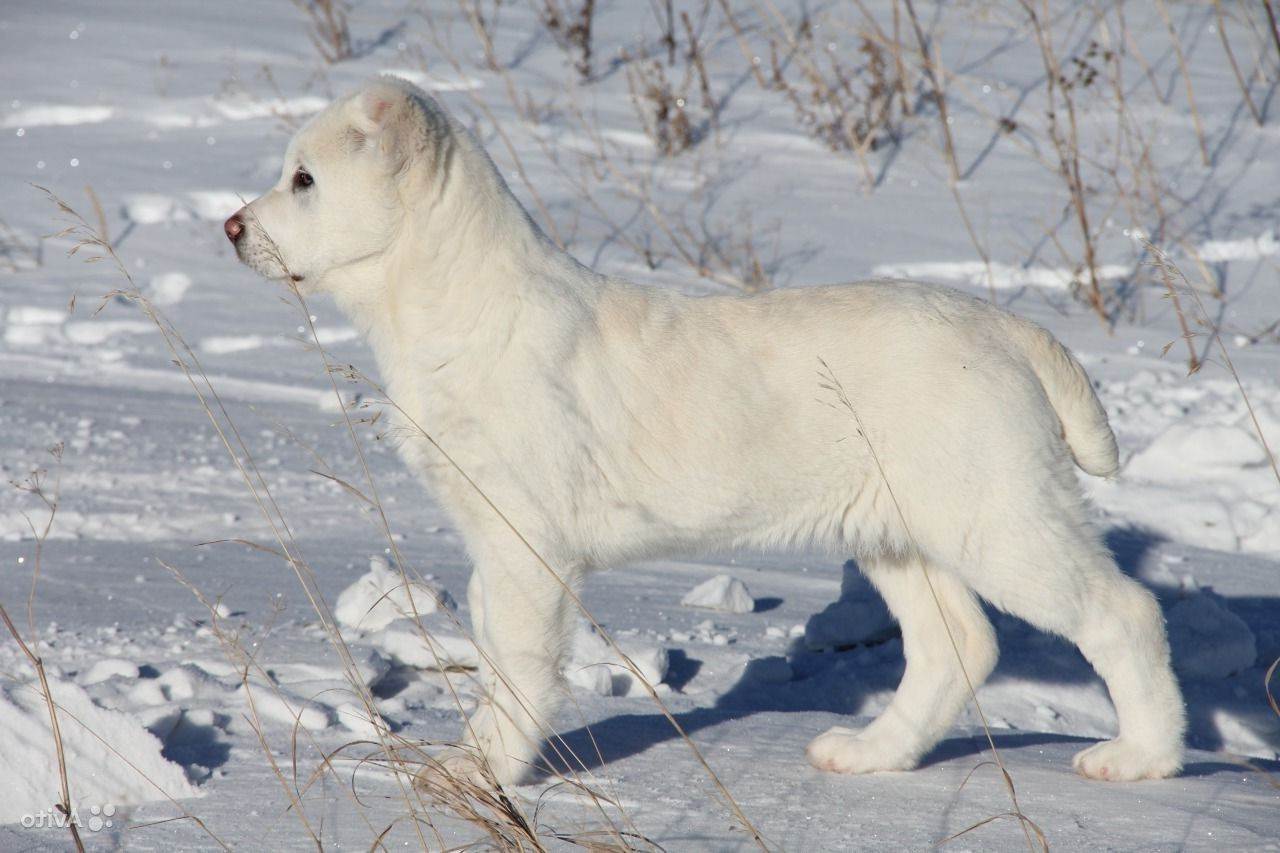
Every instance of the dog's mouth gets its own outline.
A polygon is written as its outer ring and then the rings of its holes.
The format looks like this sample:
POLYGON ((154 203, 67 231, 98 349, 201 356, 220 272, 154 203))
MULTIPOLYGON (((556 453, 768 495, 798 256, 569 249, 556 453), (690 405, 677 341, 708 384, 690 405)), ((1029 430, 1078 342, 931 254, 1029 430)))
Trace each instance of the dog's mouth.
POLYGON ((295 283, 303 283, 307 278, 302 274, 293 272, 274 249, 263 250, 261 246, 248 246, 243 242, 236 244, 236 254, 239 261, 269 280, 295 283))

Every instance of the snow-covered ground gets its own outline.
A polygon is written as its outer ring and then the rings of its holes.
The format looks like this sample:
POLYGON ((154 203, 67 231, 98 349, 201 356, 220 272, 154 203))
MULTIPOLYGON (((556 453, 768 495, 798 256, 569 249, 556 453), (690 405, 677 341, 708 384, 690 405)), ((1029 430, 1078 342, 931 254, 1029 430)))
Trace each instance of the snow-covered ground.
MULTIPOLYGON (((1109 330, 1067 290, 1073 271, 1053 247, 1065 200, 1042 136, 1043 68, 1014 3, 916 4, 953 74, 952 118, 968 215, 991 258, 991 280, 955 207, 930 105, 906 122, 901 140, 869 155, 881 180, 868 195, 855 157, 831 151, 804 131, 786 97, 756 85, 730 29, 707 30, 708 72, 724 106, 718 131, 678 158, 657 158, 630 102, 622 52, 661 51, 650 3, 599 2, 593 80, 584 84, 526 2, 481 3, 504 73, 487 69, 477 39, 456 3, 357 2, 350 18, 358 56, 325 66, 291 3, 11 2, 0 16, 0 474, 21 482, 35 466, 57 467, 60 502, 34 600, 34 623, 62 716, 73 802, 92 848, 203 849, 218 839, 243 850, 313 847, 248 720, 249 698, 205 607, 165 566, 175 567, 218 606, 220 630, 236 630, 262 667, 248 687, 274 760, 302 788, 323 753, 368 736, 371 728, 296 577, 277 556, 222 539, 270 540, 266 525, 156 328, 131 304, 98 298, 124 283, 111 265, 68 260, 57 212, 31 183, 51 188, 97 225, 91 186, 111 240, 134 280, 191 344, 284 512, 385 719, 407 740, 451 740, 460 724, 450 684, 467 700, 474 653, 451 621, 466 614, 467 562, 457 535, 372 428, 359 433, 400 550, 423 580, 410 600, 386 568, 387 541, 349 490, 316 470, 363 482, 330 388, 294 307, 233 259, 219 222, 275 179, 291 126, 372 74, 392 70, 423 84, 475 127, 537 217, 549 216, 581 261, 658 286, 716 289, 669 250, 662 224, 620 185, 643 177, 663 209, 729 233, 750 217, 767 271, 781 287, 879 275, 922 276, 985 294, 1052 329, 1089 367, 1122 445, 1122 477, 1086 483, 1120 564, 1161 596, 1189 709, 1191 753, 1179 779, 1108 786, 1074 776, 1069 756, 1114 728, 1105 690, 1073 647, 997 614, 1002 662, 979 696, 1025 811, 1058 849, 1276 849, 1280 844, 1280 719, 1267 706, 1262 673, 1280 654, 1280 491, 1237 385, 1217 357, 1189 378, 1178 323, 1162 289, 1134 271, 1134 230, 1154 227, 1140 212, 1096 202, 1103 286, 1127 288, 1127 304, 1109 330), (412 602, 440 646, 428 651, 397 612, 412 602), (599 139, 618 172, 578 165, 599 139), (531 196, 507 147, 508 139, 539 198, 531 196), (454 68, 432 37, 432 27, 462 65, 454 68), (1030 131, 993 130, 1002 115, 1030 131), (655 270, 634 249, 655 246, 655 270), (58 467, 46 448, 66 444, 58 467)), ((585 604, 649 678, 769 845, 792 850, 921 849, 1009 807, 1006 791, 990 765, 974 710, 915 773, 837 778, 804 763, 803 745, 833 724, 862 725, 887 704, 902 669, 902 647, 874 594, 837 556, 736 554, 642 565, 593 579, 585 604)), ((1151 158, 1175 192, 1163 246, 1194 279, 1197 254, 1222 288, 1206 298, 1266 436, 1280 445, 1280 242, 1280 110, 1272 103, 1279 65, 1272 44, 1236 22, 1227 27, 1244 70, 1262 67, 1251 91, 1267 116, 1259 127, 1245 109, 1208 4, 1170 3, 1211 156, 1203 165, 1174 50, 1154 4, 1127 4, 1130 41, 1151 72, 1129 67, 1129 110, 1152 140, 1151 158)), ((585 626, 568 672, 573 698, 560 731, 642 833, 670 850, 750 848, 689 751, 606 643, 585 626)), ((67 830, 48 827, 59 791, 46 720, 27 659, 6 634, 0 653, 0 849, 64 849, 67 830)), ((366 848, 403 810, 389 781, 362 769, 352 790, 324 773, 302 796, 308 821, 327 848, 366 848)), ((28 638, 27 600, 42 504, 17 488, 0 491, 0 601, 28 638)), ((591 827, 599 815, 568 791, 530 784, 513 793, 557 830, 591 827)), ((369 352, 329 303, 314 303, 317 333, 336 361, 372 368, 369 352)), ((999 820, 951 842, 960 849, 1006 849, 1026 842, 1014 821, 999 820)), ((1088 54, 1079 17, 1052 16, 1064 56, 1088 54)), ((1112 144, 1115 118, 1085 112, 1080 122, 1092 147, 1112 144)), ((850 31, 832 26, 818 37, 853 65, 857 47, 850 31)), ((475 840, 475 827, 435 815, 448 844, 475 840)), ((404 822, 394 825, 386 846, 418 843, 404 822)), ((761 19, 752 3, 733 4, 749 28, 761 19)), ((356 764, 338 761, 337 774, 349 784, 356 764)), ((1216 354, 1204 335, 1192 342, 1201 356, 1216 354)), ((867 4, 885 22, 892 4, 867 4)))

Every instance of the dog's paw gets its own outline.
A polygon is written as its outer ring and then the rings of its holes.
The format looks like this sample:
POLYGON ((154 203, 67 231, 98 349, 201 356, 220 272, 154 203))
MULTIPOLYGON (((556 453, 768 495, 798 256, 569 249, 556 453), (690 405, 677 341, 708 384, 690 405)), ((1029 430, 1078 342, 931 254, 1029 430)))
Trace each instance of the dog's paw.
POLYGON ((913 769, 918 763, 918 757, 912 752, 890 743, 883 739, 864 739, 860 733, 837 725, 811 741, 806 750, 807 759, 816 768, 827 771, 845 773, 862 773, 913 769))
POLYGON ((487 756, 471 748, 453 748, 448 752, 432 758, 419 770, 414 780, 414 787, 425 794, 429 794, 434 790, 446 789, 456 791, 460 788, 475 787, 491 790, 503 787, 521 784, 529 778, 531 771, 529 764, 502 754, 487 756))
POLYGON ((1181 768, 1181 756, 1179 752, 1163 752, 1139 746, 1121 738, 1096 744, 1076 754, 1073 760, 1073 766, 1078 773, 1087 778, 1110 781, 1128 781, 1165 778, 1176 774, 1181 768))
POLYGON ((445 754, 429 758, 414 778, 414 787, 426 796, 438 791, 456 791, 460 788, 475 787, 490 789, 495 788, 495 782, 487 777, 482 760, 479 755, 456 747, 445 754))

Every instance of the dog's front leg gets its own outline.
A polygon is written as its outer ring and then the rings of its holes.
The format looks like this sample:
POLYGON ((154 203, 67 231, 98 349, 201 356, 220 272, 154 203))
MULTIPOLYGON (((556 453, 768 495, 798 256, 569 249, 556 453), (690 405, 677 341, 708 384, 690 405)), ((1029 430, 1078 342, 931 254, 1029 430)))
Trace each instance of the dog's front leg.
POLYGON ((495 781, 501 784, 516 783, 530 775, 542 741, 553 733, 552 718, 565 692, 561 668, 572 637, 575 607, 566 587, 576 586, 576 576, 557 566, 564 583, 522 545, 505 541, 502 548, 487 546, 472 549, 476 563, 468 591, 475 638, 482 652, 482 693, 479 706, 464 728, 463 743, 475 749, 495 781))

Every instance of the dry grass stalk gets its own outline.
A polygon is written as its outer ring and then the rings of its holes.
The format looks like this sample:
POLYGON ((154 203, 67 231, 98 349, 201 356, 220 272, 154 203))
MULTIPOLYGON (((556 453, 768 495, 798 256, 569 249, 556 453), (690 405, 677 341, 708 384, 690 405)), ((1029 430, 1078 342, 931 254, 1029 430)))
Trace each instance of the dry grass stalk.
POLYGON ((1271 36, 1277 52, 1277 61, 1280 61, 1280 24, 1277 20, 1277 16, 1273 6, 1272 0, 1262 0, 1262 5, 1264 9, 1268 24, 1268 31, 1271 36))
POLYGON ((663 43, 668 46, 667 63, 660 58, 646 58, 625 54, 627 79, 631 101, 643 129, 663 156, 673 156, 693 148, 710 132, 718 137, 720 104, 714 96, 703 53, 702 31, 708 19, 711 0, 702 0, 696 25, 686 10, 679 14, 680 34, 676 34, 673 19, 667 21, 663 43), (684 61, 677 80, 675 76, 678 57, 684 61), (695 88, 698 106, 695 112, 695 88))
POLYGON ((818 43, 815 22, 805 13, 793 24, 771 5, 760 29, 769 58, 767 75, 761 58, 750 47, 745 29, 735 16, 727 0, 720 0, 721 9, 758 84, 764 89, 781 93, 790 104, 804 131, 833 151, 853 154, 863 174, 864 191, 870 192, 878 182, 867 155, 899 136, 903 113, 898 96, 904 86, 900 73, 899 57, 890 56, 881 34, 854 33, 860 62, 852 65, 842 60, 836 42, 818 43))
MULTIPOLYGON (((1170 259, 1167 254, 1150 242, 1144 242, 1145 246, 1168 283, 1169 293, 1181 326, 1189 338, 1198 334, 1189 330, 1192 324, 1207 330, 1210 338, 1208 348, 1216 345, 1224 367, 1232 377, 1244 403, 1254 430, 1265 452, 1278 486, 1280 486, 1280 466, 1253 407, 1251 400, 1235 367, 1218 326, 1214 323, 1202 300, 1199 289, 1193 286, 1183 273, 1170 259), (1188 318, 1181 301, 1173 297, 1179 290, 1190 297, 1190 304, 1195 312, 1188 318)), ((1197 363, 1194 372, 1202 365, 1197 363)))
POLYGON ((672 85, 660 61, 632 61, 625 67, 631 100, 644 131, 662 155, 671 156, 692 148, 699 138, 686 109, 688 104, 685 88, 672 85))
POLYGON ((98 231, 106 242, 111 242, 104 210, 97 194, 90 184, 86 184, 85 191, 95 215, 98 227, 98 231))
MULTIPOLYGON (((62 213, 71 218, 71 224, 61 233, 79 239, 73 251, 88 246, 104 253, 88 260, 110 260, 115 264, 130 286, 128 291, 119 291, 107 296, 121 296, 136 302, 162 333, 177 364, 196 393, 202 408, 210 420, 276 537, 279 550, 247 542, 243 543, 278 555, 285 559, 298 578, 332 645, 339 650, 349 682, 369 712, 369 719, 375 723, 379 736, 379 750, 397 782, 417 776, 421 782, 421 775, 411 770, 405 757, 407 750, 418 748, 400 740, 378 723, 381 719, 373 706, 372 698, 360 677, 343 639, 334 626, 331 614, 315 589, 314 573, 297 552, 297 545, 282 512, 271 494, 238 430, 193 352, 169 322, 137 291, 127 270, 114 252, 75 211, 55 196, 48 194, 62 213)), ((399 552, 365 457, 354 432, 354 422, 349 416, 336 384, 336 377, 354 368, 343 368, 330 364, 322 349, 308 309, 300 293, 293 287, 292 292, 309 326, 314 347, 322 356, 335 394, 342 404, 343 417, 362 469, 368 479, 367 498, 377 511, 381 527, 386 535, 394 558, 405 582, 409 583, 406 564, 399 552)), ((644 839, 637 831, 616 828, 610 820, 608 828, 587 830, 579 836, 557 835, 558 840, 572 840, 597 849, 634 849, 633 839, 644 839), (608 836, 614 837, 620 845, 613 845, 600 840, 608 836)), ((611 645, 637 681, 649 689, 651 696, 678 729, 676 722, 638 668, 616 645, 608 634, 574 596, 584 615, 611 645)), ((420 821, 432 826, 422 811, 418 788, 402 786, 402 796, 409 810, 408 819, 412 822, 424 849, 431 849, 421 834, 420 821)), ((302 807, 296 780, 291 784, 270 753, 262 728, 259 722, 254 727, 276 775, 281 780, 296 811, 301 814, 302 807)), ((708 772, 747 827, 751 826, 710 768, 687 735, 679 731, 687 744, 702 761, 708 772)), ((565 781, 584 793, 603 812, 603 805, 612 804, 621 812, 621 808, 612 800, 602 797, 576 779, 565 781)), ((432 653, 436 654, 436 647, 423 628, 412 596, 407 596, 413 608, 413 621, 432 653)), ((448 676, 447 669, 437 655, 437 661, 454 696, 455 704, 462 710, 463 704, 448 676)), ((563 762, 585 766, 570 749, 567 754, 560 750, 557 757, 563 762)), ((492 660, 479 648, 481 654, 510 690, 515 690, 492 660)), ((545 738, 557 739, 546 724, 535 717, 545 738)), ((469 632, 447 608, 443 608, 465 637, 469 632)), ((244 650, 233 640, 228 647, 233 653, 244 650)), ((245 669, 259 666, 250 655, 245 669)), ((309 835, 314 837, 315 833, 304 819, 309 835)), ((457 816, 468 819, 471 811, 457 816)), ((300 727, 294 726, 295 741, 300 727)), ((394 406, 394 401, 387 399, 385 404, 394 406)), ((759 835, 752 829, 747 829, 758 839, 759 835)), ((526 701, 516 692, 517 701, 526 701)), ((334 772, 327 763, 325 770, 334 772)), ((480 496, 487 501, 487 497, 481 491, 480 496)), ((525 710, 534 716, 526 704, 525 710)), ((558 745, 568 748, 561 740, 558 745)), ((265 675, 265 670, 260 670, 259 675, 265 675)), ((518 846, 510 849, 528 849, 518 846)), ((296 742, 294 751, 296 763, 296 742)))
MULTIPOLYGON (((1097 74, 1090 62, 1091 56, 1073 58, 1075 72, 1071 78, 1065 74, 1055 51, 1050 33, 1047 0, 1041 0, 1042 9, 1038 9, 1035 0, 1019 0, 1029 21, 1040 52, 1045 72, 1047 132, 1058 159, 1058 172, 1067 187, 1069 203, 1079 229, 1085 275, 1085 301, 1109 329, 1110 314, 1100 286, 1095 235, 1090 223, 1085 183, 1082 177, 1080 141, 1074 92, 1077 87, 1088 88, 1097 74), (1059 108, 1065 109, 1067 120, 1064 128, 1059 119, 1059 108)), ((1089 47, 1096 52, 1096 41, 1089 47)))
MULTIPOLYGON (((1216 344, 1224 366, 1235 383, 1247 410, 1254 431, 1265 452, 1278 486, 1280 486, 1280 467, 1246 390, 1222 337, 1221 330, 1210 318, 1199 292, 1162 250, 1147 241, 1146 247, 1153 257, 1153 263, 1159 267, 1184 335, 1190 345, 1195 336, 1178 295, 1180 290, 1188 294, 1196 312, 1191 318, 1197 326, 1207 329, 1210 336, 1209 346, 1216 344)), ((1271 689, 1271 682, 1280 665, 1279 657, 1268 668, 1263 678, 1263 686, 1269 706, 1280 717, 1280 706, 1271 689)), ((1273 787, 1280 789, 1280 781, 1264 770, 1264 775, 1273 787)), ((1195 361, 1194 350, 1189 375, 1198 371, 1203 362, 1195 361)), ((1254 769, 1259 769, 1249 762, 1241 762, 1254 769)), ((1173 343, 1164 347, 1165 353, 1173 343)))
MULTIPOLYGON (((949 172, 949 186, 963 224, 972 244, 982 260, 986 269, 990 300, 995 303, 995 282, 989 253, 979 237, 970 217, 959 187, 962 176, 951 130, 952 119, 949 111, 947 94, 944 86, 945 74, 942 68, 940 51, 934 45, 932 51, 911 0, 902 0, 915 38, 921 65, 931 89, 930 94, 932 102, 937 106, 943 144, 943 149, 949 172)), ((897 2, 894 6, 896 26, 897 2)), ((900 49, 894 53, 901 55, 900 49)))
MULTIPOLYGON (((1047 853, 1049 847, 1047 838, 1039 826, 1022 811, 1012 776, 1007 769, 996 745, 986 716, 977 695, 962 654, 935 588, 929 571, 923 559, 916 559, 917 563, 928 588, 959 666, 972 702, 981 722, 995 766, 999 769, 1010 798, 1011 808, 1009 812, 990 816, 959 832, 938 841, 939 846, 997 820, 1008 817, 1016 819, 1023 831, 1028 848, 1034 850, 1038 841, 1041 850, 1047 853)), ((851 416, 858 435, 863 441, 889 496, 903 530, 916 555, 924 553, 916 540, 886 473, 882 462, 857 410, 843 385, 823 358, 819 357, 820 371, 820 387, 834 395, 839 406, 851 416)))
POLYGON ((763 59, 752 51, 747 40, 747 32, 734 14, 728 0, 718 0, 725 19, 734 35, 743 57, 757 84, 763 89, 770 89, 770 83, 763 71, 763 59))
MULTIPOLYGON (((213 386, 194 352, 174 327, 137 288, 127 267, 109 243, 73 208, 48 190, 40 188, 55 205, 68 223, 58 236, 70 237, 75 241, 70 253, 75 254, 85 249, 99 253, 85 257, 88 262, 110 261, 129 286, 104 296, 102 307, 116 296, 136 304, 160 332, 166 347, 196 395, 203 410, 276 540, 279 550, 298 580, 330 643, 338 653, 345 675, 366 707, 373 710, 373 700, 359 675, 358 667, 318 589, 314 573, 302 557, 291 530, 234 421, 213 386)), ((411 787, 401 788, 407 805, 414 809, 411 787)), ((406 768, 396 780, 412 778, 406 768)), ((297 809, 301 820, 306 817, 297 809)))
POLYGON ((1266 693, 1268 702, 1275 715, 1280 716, 1280 705, 1271 690, 1271 682, 1280 665, 1280 657, 1269 666, 1264 676, 1264 686, 1266 693))
POLYGON ((658 201, 667 195, 657 190, 648 172, 638 172, 634 163, 615 154, 600 134, 596 124, 576 110, 574 115, 583 134, 592 144, 592 151, 584 155, 584 162, 596 180, 590 181, 572 172, 552 153, 552 160, 594 212, 607 222, 618 239, 634 251, 652 269, 657 269, 663 259, 673 257, 686 265, 699 276, 746 293, 760 292, 772 286, 771 274, 777 250, 776 243, 770 261, 761 256, 751 220, 739 221, 738 227, 726 226, 723 221, 711 222, 706 208, 689 204, 683 199, 674 207, 666 207, 658 201), (606 176, 612 189, 641 208, 665 241, 666 249, 661 252, 629 235, 627 224, 617 221, 596 196, 593 184, 605 183, 606 176), (687 211, 690 207, 699 208, 699 219, 691 220, 687 211))
MULTIPOLYGON (((1178 290, 1174 283, 1173 275, 1168 264, 1157 261, 1156 265, 1163 283, 1166 289, 1166 295, 1171 301, 1180 326, 1181 336, 1187 346, 1188 354, 1188 375, 1196 373, 1202 367, 1202 363, 1196 351, 1194 340, 1194 334, 1190 328, 1182 305, 1178 290)), ((1166 354, 1173 345, 1171 341, 1163 350, 1162 355, 1166 354)))
POLYGON ((557 44, 572 57, 574 67, 584 82, 592 77, 593 48, 592 44, 595 10, 595 0, 581 0, 577 10, 562 8, 558 0, 543 0, 539 13, 539 19, 557 44))
POLYGON ((42 266, 42 243, 39 239, 32 241, 27 239, 0 218, 0 259, 10 272, 17 272, 29 265, 36 267, 42 266))
MULTIPOLYGON (((35 671, 49 716, 51 733, 56 757, 61 797, 54 807, 64 818, 76 850, 83 853, 84 847, 76 821, 72 818, 73 810, 67 772, 67 764, 57 710, 43 661, 23 638, 4 607, 0 604, 0 618, 35 671)), ((34 644, 39 642, 34 617, 34 602, 37 582, 41 571, 43 550, 54 523, 58 509, 57 474, 52 494, 46 492, 43 485, 45 473, 44 469, 37 469, 24 481, 11 483, 17 488, 35 496, 43 503, 47 514, 43 526, 38 526, 24 511, 23 516, 35 540, 31 586, 27 604, 28 630, 34 644)), ((63 447, 59 444, 49 450, 57 465, 61 462, 63 447)))
MULTIPOLYGON (((477 93, 468 88, 464 91, 468 98, 485 116, 502 142, 523 185, 533 201, 541 217, 540 224, 559 248, 566 249, 568 244, 544 200, 528 176, 523 161, 510 137, 487 104, 477 93)), ((448 39, 436 29, 433 19, 428 17, 427 22, 431 32, 433 41, 439 52, 458 74, 465 73, 461 62, 449 46, 448 39)), ((513 104, 520 108, 522 104, 510 75, 503 68, 497 68, 506 83, 506 91, 513 104)), ((425 59, 419 55, 419 63, 426 69, 425 59)))
POLYGON ((962 178, 952 134, 946 93, 943 84, 943 76, 939 71, 941 61, 939 52, 931 49, 914 7, 912 0, 902 0, 917 43, 923 70, 930 83, 931 89, 930 95, 938 110, 940 127, 948 166, 953 184, 962 178))
MULTIPOLYGON (((458 4, 471 26, 473 31, 481 43, 486 66, 490 71, 499 71, 503 65, 498 60, 491 30, 490 20, 485 16, 481 4, 481 0, 458 0, 458 4)), ((494 5, 494 17, 496 18, 500 4, 500 0, 494 5)), ((427 20, 432 22, 433 18, 427 14, 427 20)))
POLYGON ((354 57, 354 49, 347 18, 350 7, 347 0, 292 0, 295 6, 307 16, 310 29, 308 34, 313 44, 326 63, 332 64, 354 57))
POLYGON ((1241 72, 1238 64, 1227 33, 1226 18, 1223 11, 1221 0, 1213 0, 1216 26, 1223 49, 1243 98, 1256 124, 1260 127, 1264 124, 1263 117, 1255 103, 1251 94, 1249 85, 1241 72))
POLYGON ((1156 7, 1164 23, 1173 47, 1185 86, 1188 104, 1197 136, 1203 165, 1209 167, 1211 162, 1204 130, 1197 105, 1191 76, 1181 42, 1164 0, 1155 0, 1156 7))

